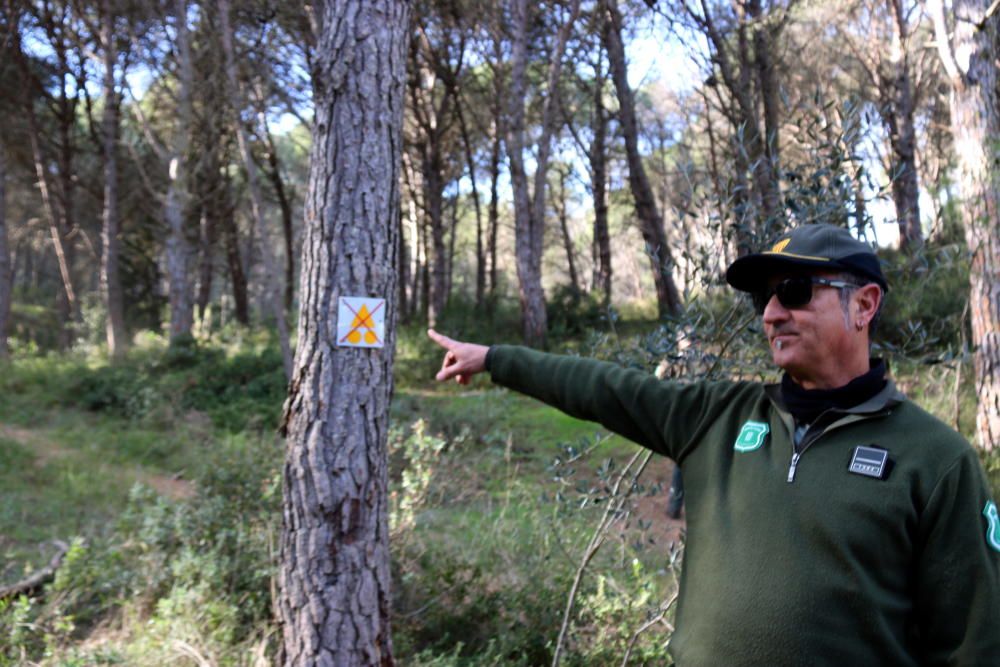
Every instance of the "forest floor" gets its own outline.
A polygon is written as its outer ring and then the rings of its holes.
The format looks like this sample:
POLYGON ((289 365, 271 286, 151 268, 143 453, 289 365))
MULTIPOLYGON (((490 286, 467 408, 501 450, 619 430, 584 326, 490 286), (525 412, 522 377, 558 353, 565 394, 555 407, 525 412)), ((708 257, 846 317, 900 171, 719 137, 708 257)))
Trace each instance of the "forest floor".
MULTIPOLYGON (((204 664, 258 665, 251 655, 273 654, 277 638, 271 604, 280 524, 282 442, 274 430, 285 388, 279 357, 273 349, 207 348, 171 359, 143 350, 124 365, 56 357, 18 362, 0 380, 0 586, 20 580, 49 562, 57 541, 89 545, 79 551, 59 595, 25 607, 0 605, 0 667, 24 663, 23 656, 52 656, 36 664, 173 664, 184 655, 205 655, 204 664)), ((638 448, 621 438, 479 378, 469 387, 432 382, 438 352, 425 349, 422 337, 412 336, 401 343, 389 434, 393 639, 400 664, 423 667, 549 664, 575 578, 584 567, 566 645, 574 665, 617 665, 637 630, 658 623, 636 646, 646 664, 660 664, 666 649, 686 523, 665 516, 673 463, 654 455, 592 558, 586 550, 614 498, 611 489, 638 448)), ((972 419, 975 394, 966 374, 959 397, 954 396, 954 375, 940 366, 897 364, 898 377, 916 399, 947 419, 960 409, 964 425, 972 419)))
POLYGON ((0 420, 0 483, 3 499, 0 507, 0 585, 11 583, 47 561, 57 540, 68 543, 75 537, 87 538, 105 530, 126 505, 130 489, 136 484, 144 484, 167 498, 178 500, 191 498, 197 492, 192 482, 184 478, 183 470, 172 471, 125 452, 115 444, 131 435, 126 425, 112 425, 92 415, 62 408, 58 413, 46 416, 36 413, 28 424, 0 420))

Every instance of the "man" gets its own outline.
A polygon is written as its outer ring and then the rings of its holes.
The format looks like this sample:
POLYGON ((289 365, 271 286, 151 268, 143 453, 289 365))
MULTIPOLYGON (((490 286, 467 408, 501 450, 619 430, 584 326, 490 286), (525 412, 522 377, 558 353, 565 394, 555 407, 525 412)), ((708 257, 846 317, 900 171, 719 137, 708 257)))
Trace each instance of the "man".
POLYGON ((885 376, 885 363, 869 359, 870 332, 877 319, 887 285, 874 252, 843 229, 827 225, 802 225, 783 236, 769 250, 737 259, 725 275, 733 287, 751 294, 762 317, 773 360, 785 373, 779 385, 738 382, 670 383, 607 363, 546 354, 513 346, 484 347, 429 334, 447 350, 438 379, 467 383, 473 374, 489 369, 494 382, 535 397, 579 418, 589 419, 675 460, 684 472, 688 533, 672 653, 677 667, 828 665, 832 667, 936 665, 1000 666, 1000 522, 975 451, 961 436, 901 395, 885 376))

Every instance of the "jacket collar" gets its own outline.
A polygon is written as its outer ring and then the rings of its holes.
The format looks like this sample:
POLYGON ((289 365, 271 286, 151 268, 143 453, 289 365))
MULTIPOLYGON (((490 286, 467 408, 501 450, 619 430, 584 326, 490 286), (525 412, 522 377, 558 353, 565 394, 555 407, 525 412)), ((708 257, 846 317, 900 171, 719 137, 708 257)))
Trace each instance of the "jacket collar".
MULTIPOLYGON (((871 398, 853 407, 844 409, 836 408, 829 410, 838 414, 863 416, 880 414, 890 410, 904 401, 906 397, 896 387, 892 380, 888 379, 884 388, 871 398)), ((783 414, 789 414, 781 396, 781 387, 779 383, 765 385, 765 393, 774 406, 783 414)))

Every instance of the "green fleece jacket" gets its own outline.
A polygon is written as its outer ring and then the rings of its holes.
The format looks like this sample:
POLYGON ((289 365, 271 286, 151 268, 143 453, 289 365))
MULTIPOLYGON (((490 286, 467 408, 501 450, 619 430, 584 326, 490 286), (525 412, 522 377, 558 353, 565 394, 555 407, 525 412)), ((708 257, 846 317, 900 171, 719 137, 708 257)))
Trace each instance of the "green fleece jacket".
POLYGON ((599 361, 553 355, 513 346, 493 346, 487 362, 494 382, 541 400, 573 416, 592 421, 678 462, 684 474, 688 529, 675 632, 669 649, 678 667, 798 666, 865 667, 944 665, 1000 667, 1000 521, 976 452, 960 435, 898 393, 891 383, 878 396, 851 410, 826 415, 826 427, 805 433, 794 456, 792 419, 782 405, 777 387, 747 382, 675 383, 599 361), (888 461, 882 466, 857 458, 858 446, 869 456, 887 449, 888 461))

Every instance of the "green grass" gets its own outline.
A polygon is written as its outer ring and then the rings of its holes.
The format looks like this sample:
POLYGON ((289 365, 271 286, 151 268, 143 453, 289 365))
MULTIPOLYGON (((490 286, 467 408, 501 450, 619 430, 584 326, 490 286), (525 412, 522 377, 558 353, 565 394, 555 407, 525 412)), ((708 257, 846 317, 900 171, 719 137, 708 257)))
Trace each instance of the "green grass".
POLYGON ((122 511, 134 478, 115 464, 97 459, 88 461, 82 456, 61 456, 46 460, 33 452, 30 445, 3 437, 0 441, 0 483, 4 500, 0 505, 0 545, 3 553, 4 570, 0 574, 0 583, 10 583, 20 579, 30 570, 46 564, 53 551, 51 540, 71 541, 76 536, 97 534, 122 511))

